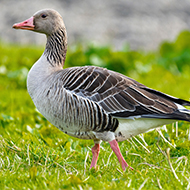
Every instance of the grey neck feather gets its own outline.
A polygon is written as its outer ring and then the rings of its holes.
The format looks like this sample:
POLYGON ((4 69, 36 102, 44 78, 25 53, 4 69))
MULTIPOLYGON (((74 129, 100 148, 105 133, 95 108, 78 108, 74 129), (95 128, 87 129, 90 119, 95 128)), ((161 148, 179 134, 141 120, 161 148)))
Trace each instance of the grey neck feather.
POLYGON ((61 28, 55 32, 47 37, 46 50, 45 48, 44 54, 47 58, 47 60, 53 67, 62 65, 63 66, 65 61, 67 49, 67 36, 65 28, 61 28))

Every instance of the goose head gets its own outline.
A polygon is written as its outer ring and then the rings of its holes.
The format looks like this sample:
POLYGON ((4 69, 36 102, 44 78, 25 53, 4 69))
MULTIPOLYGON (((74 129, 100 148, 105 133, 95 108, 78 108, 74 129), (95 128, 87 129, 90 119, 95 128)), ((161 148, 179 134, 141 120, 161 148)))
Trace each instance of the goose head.
POLYGON ((64 66, 63 65, 65 61, 67 48, 67 36, 65 26, 62 18, 60 14, 56 11, 52 9, 45 9, 37 12, 30 18, 22 22, 14 24, 12 28, 19 29, 23 29, 46 34, 47 38, 47 41, 45 50, 43 55, 47 58, 48 62, 53 66, 60 65, 64 66))
POLYGON ((14 24, 12 28, 19 29, 29 30, 33 31, 46 34, 48 36, 54 33, 61 28, 65 29, 64 23, 62 18, 60 14, 56 11, 52 9, 45 9, 37 12, 30 18, 22 22, 14 24))

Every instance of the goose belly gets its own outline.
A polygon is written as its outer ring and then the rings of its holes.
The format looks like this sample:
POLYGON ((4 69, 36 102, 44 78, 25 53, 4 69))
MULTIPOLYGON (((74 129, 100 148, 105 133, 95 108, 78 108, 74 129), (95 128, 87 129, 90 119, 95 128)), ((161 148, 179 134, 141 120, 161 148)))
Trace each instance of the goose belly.
POLYGON ((158 127, 165 124, 173 123, 175 121, 171 120, 150 118, 140 118, 136 119, 119 119, 119 125, 115 132, 115 137, 117 141, 123 141, 139 134, 144 133, 151 129, 158 127))
POLYGON ((63 104, 59 105, 59 104, 52 103, 48 100, 49 101, 42 99, 38 99, 36 102, 34 99, 34 103, 37 108, 42 115, 52 124, 64 133, 77 138, 84 139, 94 139, 96 138, 93 132, 88 128, 87 121, 83 120, 86 118, 76 118, 75 115, 74 109, 72 110, 68 110, 65 108, 64 108, 63 104), (72 113, 72 114, 70 113, 71 111, 72 113))
POLYGON ((96 137, 92 131, 91 126, 92 125, 90 116, 88 112, 88 109, 86 109, 86 104, 85 104, 77 98, 76 98, 68 91, 62 86, 58 88, 56 83, 50 87, 46 85, 43 85, 43 83, 39 83, 42 85, 35 85, 35 88, 31 89, 32 88, 28 88, 29 93, 35 105, 38 110, 49 122, 62 131, 68 135, 82 139, 95 139, 96 137))

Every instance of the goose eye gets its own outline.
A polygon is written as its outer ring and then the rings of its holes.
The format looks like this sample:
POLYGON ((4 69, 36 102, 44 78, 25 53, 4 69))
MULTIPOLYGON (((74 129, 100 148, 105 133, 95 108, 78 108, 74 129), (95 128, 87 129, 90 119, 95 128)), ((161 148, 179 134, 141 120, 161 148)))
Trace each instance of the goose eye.
POLYGON ((46 15, 44 14, 41 15, 42 18, 46 18, 46 15))

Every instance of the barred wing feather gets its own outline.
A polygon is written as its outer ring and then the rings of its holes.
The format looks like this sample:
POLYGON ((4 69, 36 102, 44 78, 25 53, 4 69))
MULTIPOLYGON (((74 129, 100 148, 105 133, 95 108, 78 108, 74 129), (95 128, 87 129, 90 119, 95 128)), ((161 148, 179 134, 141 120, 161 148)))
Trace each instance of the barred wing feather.
POLYGON ((74 67, 63 70, 60 78, 62 81, 65 88, 73 93, 78 96, 80 96, 95 102, 100 106, 108 113, 116 117, 126 118, 136 116, 155 118, 178 119, 189 120, 189 114, 187 115, 188 119, 184 119, 184 114, 182 115, 178 110, 177 104, 186 105, 190 105, 189 101, 182 100, 151 89, 141 84, 136 81, 121 74, 103 68, 91 66, 87 66, 83 67, 74 67))

